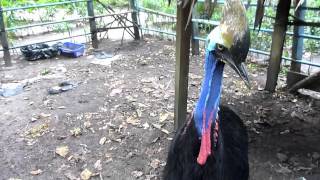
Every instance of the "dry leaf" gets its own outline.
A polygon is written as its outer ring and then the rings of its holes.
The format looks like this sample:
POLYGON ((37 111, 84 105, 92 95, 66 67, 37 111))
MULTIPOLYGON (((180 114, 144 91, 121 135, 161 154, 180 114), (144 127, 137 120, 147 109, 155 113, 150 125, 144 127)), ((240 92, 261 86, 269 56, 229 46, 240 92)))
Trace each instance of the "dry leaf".
POLYGON ((148 77, 150 78, 145 78, 141 79, 141 82, 144 83, 150 83, 156 80, 155 79, 154 77, 148 77))
POLYGON ((32 175, 38 175, 42 173, 43 171, 40 169, 36 169, 38 170, 34 170, 29 173, 32 175))
POLYGON ((85 123, 84 121, 84 127, 86 128, 90 128, 92 124, 91 123, 90 121, 86 121, 85 123))
POLYGON ((81 128, 77 127, 76 127, 71 130, 70 131, 73 136, 78 136, 82 134, 81 128))
POLYGON ((94 165, 94 168, 100 171, 102 170, 101 160, 97 160, 94 165))
POLYGON ((161 113, 159 119, 160 122, 164 122, 166 119, 167 121, 167 119, 169 115, 168 113, 163 113, 165 114, 161 113))
POLYGON ((129 124, 135 125, 139 125, 140 124, 140 120, 131 116, 128 118, 127 118, 126 122, 129 124))
POLYGON ((44 124, 40 124, 35 126, 26 132, 26 136, 31 137, 29 138, 34 138, 39 137, 47 133, 48 131, 49 133, 49 124, 47 123, 42 123, 44 124))
POLYGON ((110 94, 111 97, 121 93, 122 91, 122 89, 118 88, 117 89, 113 89, 110 94))
POLYGON ((72 172, 68 172, 64 174, 69 180, 80 180, 80 178, 76 177, 77 176, 71 173, 72 172))
POLYGON ((38 116, 41 118, 47 118, 51 116, 51 114, 42 113, 38 116))
POLYGON ((198 75, 190 73, 189 72, 189 77, 192 79, 202 79, 202 77, 198 75))
POLYGON ((163 132, 167 134, 169 134, 171 133, 167 130, 163 128, 162 127, 162 126, 158 124, 152 123, 153 126, 163 132))
POLYGON ((159 168, 160 162, 161 161, 157 159, 153 159, 150 164, 151 167, 155 169, 159 168))
POLYGON ((156 113, 152 112, 148 114, 152 117, 153 117, 157 116, 156 113))
POLYGON ((148 129, 150 126, 147 122, 142 125, 144 129, 148 129))
POLYGON ((142 176, 143 174, 143 172, 141 171, 132 171, 131 174, 133 176, 136 178, 138 178, 142 176))
POLYGON ((142 92, 147 93, 145 94, 152 92, 154 90, 150 88, 142 88, 142 92))
POLYGON ((163 128, 162 127, 161 131, 164 132, 164 133, 169 135, 171 133, 169 131, 163 128))
POLYGON ((90 170, 86 169, 82 171, 80 175, 81 179, 84 180, 89 180, 93 174, 90 170))
POLYGON ((142 115, 142 111, 138 109, 136 111, 138 117, 141 117, 142 115))
POLYGON ((106 137, 102 137, 99 141, 99 144, 102 145, 106 142, 107 138, 106 137))
POLYGON ((69 147, 67 146, 59 146, 60 147, 57 147, 55 152, 57 152, 55 153, 65 158, 66 156, 69 152, 69 147))

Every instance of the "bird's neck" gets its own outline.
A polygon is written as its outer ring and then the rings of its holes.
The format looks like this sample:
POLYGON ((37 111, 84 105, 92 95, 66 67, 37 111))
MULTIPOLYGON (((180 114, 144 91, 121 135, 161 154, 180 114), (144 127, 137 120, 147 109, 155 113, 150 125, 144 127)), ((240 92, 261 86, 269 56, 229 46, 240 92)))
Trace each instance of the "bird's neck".
POLYGON ((218 61, 215 57, 214 51, 207 51, 205 59, 205 71, 204 78, 202 84, 200 96, 196 105, 194 113, 194 119, 196 127, 199 137, 204 134, 204 130, 208 128, 218 117, 218 113, 220 100, 222 80, 223 76, 224 62, 218 61))
POLYGON ((194 117, 195 124, 199 137, 201 137, 201 144, 199 153, 197 159, 197 163, 201 165, 205 164, 209 155, 211 155, 212 151, 211 146, 211 125, 213 124, 215 129, 219 128, 215 126, 217 123, 219 107, 221 91, 221 87, 223 74, 224 62, 218 61, 215 57, 214 51, 207 50, 205 60, 205 73, 204 78, 202 84, 200 96, 195 108, 194 117))

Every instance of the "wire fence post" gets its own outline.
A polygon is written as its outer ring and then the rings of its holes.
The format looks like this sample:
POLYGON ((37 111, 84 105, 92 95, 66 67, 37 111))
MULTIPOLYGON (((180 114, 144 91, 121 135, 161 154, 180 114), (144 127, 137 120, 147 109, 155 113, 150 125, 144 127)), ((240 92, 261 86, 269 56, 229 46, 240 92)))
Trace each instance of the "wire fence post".
POLYGON ((87 8, 89 19, 90 28, 92 43, 92 47, 94 48, 98 48, 98 44, 97 31, 96 24, 94 16, 94 13, 93 0, 88 0, 87 3, 87 8))
POLYGON ((3 59, 4 57, 5 66, 10 66, 12 65, 11 60, 10 52, 9 49, 9 45, 7 35, 5 28, 4 18, 3 14, 3 10, 2 8, 0 3, 0 38, 2 46, 4 53, 3 59))
POLYGON ((130 0, 129 3, 130 1, 130 6, 133 11, 132 10, 132 14, 131 14, 134 27, 133 26, 134 30, 134 38, 135 40, 139 40, 140 38, 139 30, 138 25, 138 20, 137 9, 138 9, 137 7, 136 0, 130 0))
MULTIPOLYGON (((292 59, 295 60, 302 60, 303 50, 303 37, 300 37, 300 35, 304 33, 304 27, 302 26, 294 26, 293 46, 292 49, 292 59)), ((305 10, 301 9, 306 6, 306 0, 304 0, 302 5, 298 7, 298 8, 295 12, 295 17, 299 18, 300 20, 304 20, 305 16, 305 10)), ((298 63, 294 61, 292 61, 290 70, 292 71, 299 72, 301 71, 301 63, 298 63)), ((295 6, 297 6, 299 2, 300 1, 295 1, 295 6)))

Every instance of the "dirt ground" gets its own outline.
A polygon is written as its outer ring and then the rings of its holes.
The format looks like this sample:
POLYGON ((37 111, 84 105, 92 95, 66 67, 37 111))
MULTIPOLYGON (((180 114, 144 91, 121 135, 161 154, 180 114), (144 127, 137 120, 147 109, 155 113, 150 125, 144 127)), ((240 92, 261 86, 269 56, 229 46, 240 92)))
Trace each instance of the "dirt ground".
MULTIPOLYGON (((59 57, 55 59, 32 62, 22 60, 16 56, 14 66, 9 68, 1 66, 0 75, 0 82, 4 83, 16 81, 27 80, 28 84, 20 95, 5 98, 0 96, 0 179, 37 179, 41 180, 62 179, 77 179, 91 175, 91 179, 108 179, 119 180, 142 179, 160 179, 168 148, 174 134, 173 127, 174 93, 174 42, 149 38, 139 41, 127 41, 121 46, 119 41, 104 40, 101 45, 103 51, 114 54, 118 59, 113 61, 97 59, 90 51, 83 57, 75 59, 59 57), (48 88, 67 80, 78 85, 72 90, 54 95, 48 95, 48 88), (106 62, 103 66, 94 63, 106 62)), ((222 103, 230 106, 240 115, 247 127, 250 138, 249 156, 250 160, 250 179, 255 180, 320 180, 320 103, 305 97, 290 95, 283 88, 272 94, 262 90, 265 81, 266 67, 248 63, 248 68, 253 89, 248 90, 229 68, 225 69, 222 103)), ((188 108, 190 112, 194 105, 198 95, 203 71, 202 66, 203 56, 193 56, 190 65, 188 108)), ((282 87, 285 80, 282 74, 279 83, 282 87)))

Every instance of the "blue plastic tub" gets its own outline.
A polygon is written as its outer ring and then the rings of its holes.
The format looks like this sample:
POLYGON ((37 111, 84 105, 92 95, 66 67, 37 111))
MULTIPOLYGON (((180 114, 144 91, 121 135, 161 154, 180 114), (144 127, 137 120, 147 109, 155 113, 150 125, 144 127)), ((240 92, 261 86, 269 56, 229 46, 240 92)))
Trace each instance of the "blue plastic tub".
POLYGON ((78 44, 70 42, 66 42, 58 49, 60 49, 61 55, 67 56, 69 57, 73 57, 75 58, 83 55, 84 53, 85 45, 81 44, 78 44))

